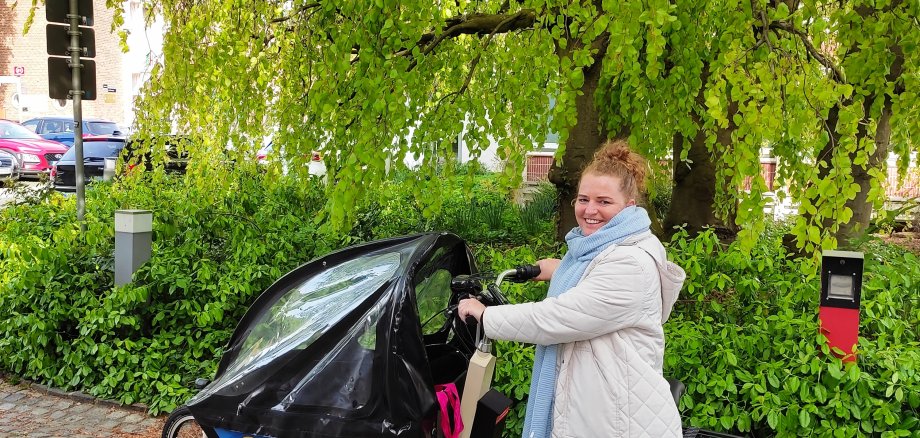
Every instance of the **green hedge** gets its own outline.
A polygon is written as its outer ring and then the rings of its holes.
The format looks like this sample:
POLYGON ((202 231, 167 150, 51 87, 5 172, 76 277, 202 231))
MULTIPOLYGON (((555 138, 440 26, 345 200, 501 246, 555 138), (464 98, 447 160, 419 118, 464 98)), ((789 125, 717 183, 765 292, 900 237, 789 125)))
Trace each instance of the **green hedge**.
MULTIPOLYGON (((553 222, 543 217, 538 228, 523 228, 517 215, 526 210, 507 205, 501 228, 485 232, 478 222, 468 222, 469 228, 452 228, 463 198, 501 199, 490 175, 478 175, 475 190, 445 184, 452 197, 439 215, 425 218, 411 200, 411 180, 397 181, 380 188, 358 207, 361 220, 347 235, 326 235, 313 220, 324 202, 324 186, 315 180, 304 182, 262 174, 221 173, 216 185, 198 185, 191 179, 152 174, 114 184, 95 183, 86 193, 86 233, 78 232, 74 198, 52 193, 37 197, 37 202, 0 209, 0 369, 62 389, 79 389, 96 396, 129 403, 146 402, 153 413, 168 412, 192 395, 191 382, 197 377, 213 375, 219 357, 237 321, 260 292, 289 270, 329 251, 366 240, 437 229, 451 229, 477 243, 499 236, 548 241, 553 222), (151 209, 154 213, 153 258, 136 273, 134 284, 113 288, 114 211, 123 208, 151 209), (527 232, 533 230, 547 234, 538 238, 527 232)), ((555 197, 548 190, 542 197, 555 197)))
POLYGON ((693 240, 677 237, 671 252, 676 262, 688 271, 689 277, 673 316, 666 325, 667 341, 665 372, 686 382, 688 394, 680 405, 690 424, 713 429, 752 432, 757 436, 920 436, 920 341, 920 267, 916 256, 901 249, 874 241, 862 248, 866 255, 857 364, 843 364, 828 349, 817 323, 820 281, 813 260, 792 259, 783 251, 778 233, 766 234, 751 254, 734 244, 723 248, 710 232, 693 240))
POLYGON ((64 389, 81 389, 95 396, 129 402, 147 402, 153 413, 169 411, 191 395, 190 383, 194 378, 213 374, 218 358, 236 323, 251 302, 264 288, 292 268, 339 244, 314 233, 313 214, 322 204, 322 186, 272 182, 250 175, 226 175, 226 190, 216 191, 175 178, 125 182, 128 188, 99 183, 86 192, 86 233, 79 234, 73 199, 53 195, 44 203, 0 209, 0 343, 0 367, 17 375, 64 389), (113 288, 114 210, 121 208, 138 208, 154 210, 153 257, 136 275, 134 284, 113 288))
MULTIPOLYGON (((545 189, 528 208, 513 207, 489 174, 475 174, 467 186, 443 182, 444 202, 440 213, 426 215, 412 200, 412 174, 404 174, 374 191, 358 208, 358 224, 346 235, 326 235, 313 221, 324 200, 322 185, 243 173, 221 175, 219 191, 181 179, 149 176, 147 180, 95 185, 87 194, 87 232, 81 236, 76 225, 73 199, 53 195, 38 203, 0 209, 0 370, 64 389, 79 389, 100 397, 148 404, 154 413, 169 411, 191 395, 193 378, 212 375, 220 354, 236 322, 260 291, 293 267, 336 248, 366 240, 435 229, 451 229, 471 242, 481 268, 495 270, 562 253, 553 239, 553 190, 545 189), (155 211, 154 258, 139 271, 132 286, 112 287, 113 215, 117 208, 147 208, 155 211)), ((819 283, 814 262, 790 257, 779 242, 783 229, 777 226, 764 235, 753 250, 719 243, 710 232, 693 239, 678 234, 669 247, 672 258, 689 272, 687 283, 668 323, 665 373, 686 382, 689 392, 680 405, 686 423, 717 430, 751 432, 757 436, 920 436, 917 411, 920 404, 920 332, 920 268, 914 255, 876 241, 867 242, 858 365, 844 365, 826 350, 816 322, 819 283)), ((506 436, 519 436, 534 348, 498 341, 496 387, 519 402, 510 415, 506 436)), ((544 284, 510 286, 507 292, 512 301, 538 300, 547 292, 544 284)))

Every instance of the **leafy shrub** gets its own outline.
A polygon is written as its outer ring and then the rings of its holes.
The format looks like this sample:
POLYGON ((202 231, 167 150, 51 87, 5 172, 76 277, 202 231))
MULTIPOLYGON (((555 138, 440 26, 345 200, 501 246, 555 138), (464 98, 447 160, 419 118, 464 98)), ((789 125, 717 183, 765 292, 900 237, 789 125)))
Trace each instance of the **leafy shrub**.
POLYGON ((765 236, 751 254, 736 245, 722 247, 710 231, 693 240, 675 239, 672 255, 689 272, 684 292, 666 328, 668 339, 664 372, 685 381, 689 392, 680 405, 688 423, 718 430, 736 430, 762 436, 919 436, 920 374, 915 371, 920 362, 918 294, 920 273, 916 257, 897 248, 872 241, 867 246, 857 364, 844 364, 830 352, 816 322, 820 282, 813 260, 794 259, 785 254, 775 230, 765 236))
MULTIPOLYGON (((723 246, 711 231, 692 239, 679 234, 668 248, 672 258, 687 270, 688 280, 666 328, 665 374, 682 380, 689 388, 680 405, 685 425, 764 436, 920 436, 920 371, 920 337, 920 266, 915 255, 873 239, 863 249, 867 256, 857 365, 843 363, 833 355, 819 331, 817 317, 819 282, 814 261, 789 257, 780 242, 785 229, 771 226, 751 253, 736 245, 723 246)), ((533 346, 496 341, 496 387, 517 402, 509 417, 505 437, 520 436, 533 358, 533 346)), ((557 248, 477 246, 476 251, 482 265, 498 270, 562 252, 557 248)), ((527 284, 506 289, 512 302, 535 301, 545 296, 545 286, 527 284)))
MULTIPOLYGON (((350 243, 453 226, 472 244, 481 270, 495 271, 563 253, 554 241, 551 208, 556 196, 549 190, 521 209, 501 206, 501 220, 477 209, 471 198, 490 206, 507 199, 486 174, 475 174, 471 188, 444 184, 445 204, 440 214, 428 218, 414 203, 411 174, 383 185, 359 209, 359 220, 349 235, 327 236, 316 229, 312 215, 323 202, 323 187, 242 173, 224 176, 221 191, 182 179, 152 175, 145 181, 95 185, 87 192, 86 233, 76 227, 74 199, 52 195, 33 199, 30 204, 0 209, 0 368, 63 389, 79 388, 100 397, 148 404, 153 412, 167 411, 191 396, 191 379, 210 375, 236 322, 259 292, 298 264, 350 243), (112 287, 113 215, 117 208, 144 208, 154 210, 154 257, 136 275, 133 285, 112 287), (524 218, 538 218, 539 227, 527 229, 524 218)), ((815 261, 790 257, 781 245, 782 228, 769 228, 751 252, 736 244, 722 245, 711 231, 691 239, 679 233, 670 244, 669 254, 689 275, 666 329, 665 374, 684 380, 689 389, 680 406, 687 424, 719 430, 751 432, 757 436, 920 436, 920 331, 920 266, 916 256, 876 240, 863 241, 866 257, 858 364, 844 364, 828 350, 816 324, 819 282, 815 261)), ((518 402, 509 415, 506 436, 520 436, 534 347, 508 342, 495 342, 497 361, 495 386, 518 402)), ((505 288, 511 302, 537 301, 546 295, 546 285, 529 283, 505 288)))
POLYGON ((349 234, 361 241, 411 234, 426 231, 426 224, 421 209, 413 200, 411 192, 400 190, 401 184, 388 182, 378 189, 374 196, 368 196, 358 210, 356 224, 349 234))
POLYGON ((318 206, 322 188, 290 183, 273 184, 255 175, 232 174, 224 181, 229 189, 217 192, 182 179, 163 177, 120 184, 96 184, 87 191, 86 232, 81 234, 75 222, 74 199, 54 196, 48 202, 0 210, 0 348, 0 366, 21 376, 64 389, 80 388, 96 396, 127 402, 145 401, 153 412, 169 411, 191 394, 189 382, 196 377, 212 375, 220 353, 236 323, 253 299, 268 285, 294 267, 337 244, 315 234, 310 213, 318 206), (144 208, 154 211, 153 258, 136 273, 134 283, 115 289, 110 269, 113 263, 114 211, 119 208, 144 208))
POLYGON ((554 185, 546 183, 540 185, 538 189, 534 194, 532 198, 522 206, 518 207, 518 218, 525 237, 535 237, 553 231, 545 229, 546 227, 555 228, 555 217, 557 213, 557 193, 554 185))
MULTIPOLYGON (((323 187, 274 176, 235 172, 222 174, 216 185, 199 185, 192 179, 153 174, 113 184, 93 184, 86 193, 86 232, 80 233, 75 221, 74 199, 52 194, 0 211, 0 324, 0 369, 62 389, 79 389, 96 396, 130 403, 144 401, 154 413, 170 410, 190 396, 193 378, 213 375, 220 354, 239 318, 262 290, 292 268, 315 257, 350 243, 436 229, 434 220, 426 218, 412 201, 411 178, 387 183, 359 207, 359 221, 348 235, 326 236, 317 229, 312 216, 323 203, 323 187), (114 210, 123 208, 140 208, 154 211, 153 258, 135 274, 133 284, 113 288, 114 210)), ((503 199, 490 183, 473 189, 478 199, 503 199)), ((474 228, 484 215, 470 217, 469 229, 474 228)), ((445 216, 443 220, 457 223, 464 220, 445 216)), ((489 175, 477 175, 477 181, 489 181, 489 175)), ((459 187, 447 187, 457 193, 465 191, 459 187)))

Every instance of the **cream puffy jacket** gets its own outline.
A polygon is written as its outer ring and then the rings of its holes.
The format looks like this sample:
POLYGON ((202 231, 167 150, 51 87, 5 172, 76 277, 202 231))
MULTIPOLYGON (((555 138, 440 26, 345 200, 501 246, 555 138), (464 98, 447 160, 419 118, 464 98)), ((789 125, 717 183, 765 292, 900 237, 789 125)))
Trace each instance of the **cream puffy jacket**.
POLYGON ((552 433, 553 438, 682 437, 680 417, 666 381, 662 374, 664 347, 663 322, 667 320, 685 277, 684 270, 667 260, 663 246, 649 231, 632 237, 603 251, 591 262, 577 285, 559 296, 534 303, 488 307, 483 314, 485 333, 492 338, 545 345, 559 344, 552 433))

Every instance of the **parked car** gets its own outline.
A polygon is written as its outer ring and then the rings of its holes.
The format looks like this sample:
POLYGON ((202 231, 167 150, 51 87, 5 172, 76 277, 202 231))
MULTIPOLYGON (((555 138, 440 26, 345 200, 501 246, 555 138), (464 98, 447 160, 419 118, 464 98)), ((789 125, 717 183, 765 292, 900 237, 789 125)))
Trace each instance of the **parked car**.
MULTIPOLYGON (((72 118, 56 116, 49 116, 30 119, 22 123, 23 126, 38 134, 43 138, 60 142, 70 147, 74 144, 74 134, 73 130, 74 124, 72 118)), ((83 135, 84 138, 93 136, 124 137, 123 131, 115 122, 98 119, 84 119, 82 123, 83 135)))
POLYGON ((17 123, 7 120, 0 119, 0 150, 8 151, 18 156, 21 164, 21 177, 38 179, 40 175, 49 173, 54 162, 61 158, 68 148, 59 142, 44 139, 28 129, 17 123))
MULTIPOLYGON (((106 158, 116 160, 125 147, 125 139, 112 137, 108 138, 100 137, 85 138, 83 142, 84 170, 84 182, 88 184, 93 181, 103 179, 106 158)), ((55 165, 51 173, 53 189, 63 192, 76 192, 76 148, 70 148, 55 165)))
POLYGON ((19 179, 21 170, 20 160, 17 154, 4 150, 0 150, 0 187, 7 181, 15 181, 19 179))

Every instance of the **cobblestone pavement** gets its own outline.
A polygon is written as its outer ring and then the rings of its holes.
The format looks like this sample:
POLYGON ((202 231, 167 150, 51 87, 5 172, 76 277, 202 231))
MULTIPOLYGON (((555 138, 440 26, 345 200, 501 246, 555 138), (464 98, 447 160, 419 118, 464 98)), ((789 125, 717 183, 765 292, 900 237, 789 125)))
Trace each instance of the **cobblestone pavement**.
POLYGON ((109 438, 160 438, 164 419, 151 417, 144 413, 142 409, 134 406, 119 406, 106 402, 99 402, 87 397, 47 390, 40 386, 24 384, 14 385, 0 379, 0 438, 109 438))

